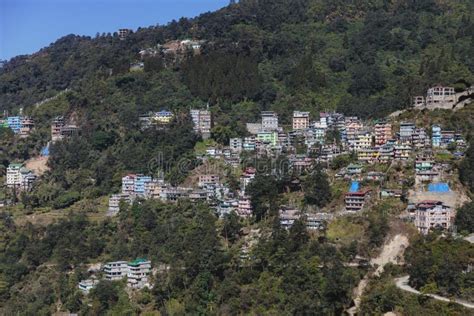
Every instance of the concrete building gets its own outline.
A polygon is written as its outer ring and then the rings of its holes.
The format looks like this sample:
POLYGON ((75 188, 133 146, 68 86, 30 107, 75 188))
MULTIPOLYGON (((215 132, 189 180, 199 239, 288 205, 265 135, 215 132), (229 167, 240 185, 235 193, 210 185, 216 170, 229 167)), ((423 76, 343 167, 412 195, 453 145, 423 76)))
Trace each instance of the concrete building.
POLYGON ((252 209, 251 202, 248 196, 241 195, 238 202, 237 214, 242 217, 250 217, 252 214, 252 209))
POLYGON ((127 194, 132 197, 138 196, 145 197, 145 188, 147 184, 152 181, 151 176, 147 176, 140 174, 128 174, 122 178, 122 193, 127 194))
POLYGON ((219 176, 214 174, 207 174, 205 175, 199 175, 199 179, 198 184, 199 187, 204 187, 210 185, 215 185, 219 184, 219 176))
POLYGON ((399 138, 402 143, 412 143, 412 138, 416 127, 414 123, 410 122, 401 122, 400 125, 399 134, 399 138))
POLYGON ((435 228, 450 229, 453 223, 455 215, 455 211, 450 207, 446 205, 440 201, 430 200, 426 200, 416 204, 415 217, 415 225, 421 234, 427 234, 430 230, 435 228))
POLYGON ((149 282, 148 277, 151 272, 151 261, 141 258, 139 258, 127 264, 128 268, 127 277, 127 285, 132 288, 140 289, 146 286, 149 286, 149 282))
POLYGON ((456 102, 456 95, 455 91, 453 87, 437 86, 428 89, 426 99, 426 107, 431 108, 452 108, 456 102))
POLYGON ((392 139, 393 135, 392 134, 392 124, 388 122, 382 121, 380 121, 375 124, 374 130, 375 132, 375 145, 380 146, 385 144, 388 140, 392 139))
POLYGON ((71 137, 77 134, 79 130, 77 126, 73 124, 66 124, 64 117, 56 117, 53 121, 51 127, 51 138, 53 143, 57 141, 61 140, 65 138, 71 137))
POLYGON ((8 166, 6 173, 6 186, 10 188, 14 188, 20 191, 26 191, 30 190, 34 183, 36 179, 36 175, 29 169, 25 168, 23 164, 13 163, 8 166))
POLYGON ((297 130, 306 129, 309 127, 309 117, 310 113, 308 112, 294 111, 293 114, 293 119, 292 124, 293 130, 297 130))
POLYGON ((425 97, 423 96, 416 96, 414 97, 413 98, 413 102, 412 106, 416 108, 423 107, 426 105, 425 97))
POLYGON ((243 143, 242 138, 230 138, 229 142, 229 146, 232 152, 236 153, 240 153, 242 150, 243 143))
POLYGON ((368 200, 371 191, 367 189, 365 190, 361 190, 354 192, 349 192, 345 194, 345 205, 346 211, 354 212, 361 211, 365 205, 368 200))
POLYGON ((118 194, 113 194, 109 199, 108 216, 114 216, 119 212, 120 208, 120 202, 123 201, 129 204, 133 201, 130 195, 125 193, 120 193, 118 194))
POLYGON ((207 139, 209 138, 211 134, 212 122, 212 115, 210 111, 208 110, 204 110, 192 109, 190 112, 194 125, 194 131, 202 136, 203 139, 207 139))
POLYGON ((106 263, 103 267, 103 271, 105 275, 105 279, 111 281, 121 280, 122 279, 127 276, 128 272, 128 266, 127 261, 117 261, 113 262, 110 262, 106 263))
POLYGON ((278 136, 277 132, 273 131, 262 131, 257 134, 256 140, 261 143, 265 145, 267 145, 276 146, 278 138, 278 136))
POLYGON ((100 281, 94 278, 89 279, 83 280, 79 282, 78 287, 83 293, 87 295, 92 289, 96 287, 96 286, 99 282, 100 281))
POLYGON ((432 128, 432 146, 433 148, 437 148, 441 146, 441 127, 437 125, 433 125, 432 128))
POLYGON ((395 145, 394 148, 394 159, 401 160, 407 160, 409 159, 412 152, 412 147, 408 145, 402 145, 404 144, 400 145, 395 145))
POLYGON ((274 131, 278 130, 278 116, 275 112, 269 111, 265 111, 261 112, 261 120, 262 130, 265 131, 274 131))

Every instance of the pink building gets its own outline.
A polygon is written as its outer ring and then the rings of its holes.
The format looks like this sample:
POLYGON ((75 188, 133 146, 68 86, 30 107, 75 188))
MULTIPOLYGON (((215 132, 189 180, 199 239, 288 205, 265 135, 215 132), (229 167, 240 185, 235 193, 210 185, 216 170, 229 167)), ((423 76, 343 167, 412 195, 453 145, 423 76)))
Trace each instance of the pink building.
POLYGON ((439 228, 448 229, 451 227, 455 216, 455 210, 440 201, 432 200, 426 200, 421 202, 416 205, 415 216, 415 225, 421 234, 427 234, 431 229, 439 227, 439 228))

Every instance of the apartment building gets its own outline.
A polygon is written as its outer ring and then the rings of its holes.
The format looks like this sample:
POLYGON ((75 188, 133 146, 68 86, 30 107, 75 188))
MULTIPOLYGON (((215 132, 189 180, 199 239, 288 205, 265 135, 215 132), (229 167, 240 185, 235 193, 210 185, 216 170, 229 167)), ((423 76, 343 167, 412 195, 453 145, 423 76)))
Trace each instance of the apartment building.
POLYGON ((453 223, 455 215, 455 211, 451 207, 444 204, 443 202, 434 200, 426 200, 416 204, 415 217, 415 225, 421 234, 427 234, 430 230, 435 228, 450 229, 453 223))
POLYGON ((278 125, 278 116, 275 112, 269 111, 265 111, 261 112, 261 122, 262 130, 265 131, 274 131, 278 130, 279 126, 278 125))
POLYGON ((203 175, 199 175, 198 186, 200 187, 204 187, 210 185, 215 185, 219 184, 219 180, 220 180, 219 176, 214 174, 207 174, 203 175))
POLYGON ((127 264, 128 268, 127 275, 127 285, 132 288, 140 289, 146 286, 149 286, 149 282, 148 277, 151 273, 151 261, 141 258, 139 258, 127 264))
POLYGON ((242 217, 250 217, 252 214, 252 209, 251 202, 249 198, 249 197, 242 195, 244 196, 240 196, 238 203, 237 214, 242 217))
POLYGON ((118 194, 113 194, 109 199, 108 215, 110 216, 114 216, 115 215, 119 212, 120 208, 120 202, 123 201, 129 204, 133 201, 130 195, 126 193, 120 193, 118 194))
POLYGON ((414 123, 410 122, 401 122, 400 125, 399 132, 399 136, 400 142, 405 143, 412 143, 413 134, 415 130, 416 127, 414 123))
POLYGON ((354 212, 361 211, 365 205, 368 200, 370 196, 371 191, 368 189, 364 190, 360 190, 353 192, 349 192, 345 194, 345 207, 346 211, 354 212))
POLYGON ((293 119, 292 124, 293 130, 303 130, 309 128, 310 117, 310 113, 309 112, 295 111, 293 113, 293 119))
POLYGON ((388 122, 382 121, 380 121, 375 124, 374 130, 375 132, 375 145, 380 146, 386 144, 388 140, 392 139, 393 135, 392 134, 392 124, 388 122))
POLYGON ((133 197, 138 196, 145 197, 145 188, 147 184, 152 181, 151 176, 147 176, 140 174, 128 174, 122 178, 122 193, 127 194, 133 197))
POLYGON ((116 261, 114 262, 110 262, 106 263, 103 267, 103 271, 105 275, 105 279, 110 281, 114 281, 123 279, 128 273, 128 266, 127 261, 116 261))
POLYGON ((235 153, 239 153, 242 151, 243 143, 242 138, 230 138, 229 143, 230 150, 235 153))
POLYGON ((207 139, 209 138, 211 134, 212 122, 212 116, 210 111, 208 110, 204 110, 192 109, 190 112, 194 126, 194 131, 202 136, 203 139, 207 139))
POLYGON ((412 147, 408 145, 400 144, 402 145, 395 145, 394 148, 394 159, 401 160, 407 160, 409 159, 412 152, 412 147))

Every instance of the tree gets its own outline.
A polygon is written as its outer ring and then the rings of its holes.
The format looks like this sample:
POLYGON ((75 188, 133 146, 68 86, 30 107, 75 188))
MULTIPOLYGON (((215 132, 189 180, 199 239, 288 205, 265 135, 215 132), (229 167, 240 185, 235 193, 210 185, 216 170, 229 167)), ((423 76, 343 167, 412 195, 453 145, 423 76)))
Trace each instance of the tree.
POLYGON ((455 221, 455 225, 457 226, 457 230, 460 232, 474 233, 474 202, 464 204, 460 209, 457 210, 455 221))
POLYGON ((239 221, 239 216, 234 212, 229 213, 231 214, 225 214, 224 216, 223 223, 223 227, 221 231, 221 236, 222 236, 227 240, 232 243, 233 243, 238 239, 240 235, 240 231, 242 227, 241 223, 239 221))
POLYGON ((322 207, 329 203, 331 199, 331 191, 329 182, 326 174, 319 165, 313 169, 311 173, 307 175, 303 181, 303 188, 305 204, 312 205, 319 207, 322 207))

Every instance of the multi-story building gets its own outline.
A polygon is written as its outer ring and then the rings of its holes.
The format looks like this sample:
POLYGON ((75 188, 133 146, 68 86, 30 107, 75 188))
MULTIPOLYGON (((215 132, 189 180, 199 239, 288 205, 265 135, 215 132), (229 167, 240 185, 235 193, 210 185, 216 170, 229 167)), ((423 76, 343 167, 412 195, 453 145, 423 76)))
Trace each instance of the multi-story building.
POLYGON ((417 108, 418 107, 424 107, 426 105, 425 98, 424 96, 416 96, 414 97, 413 98, 413 107, 417 108))
POLYGON ((441 127, 437 125, 433 125, 432 128, 432 137, 431 135, 432 141, 432 147, 437 148, 441 146, 441 127))
POLYGON ((230 138, 229 142, 229 146, 232 152, 239 153, 242 151, 242 144, 243 146, 242 138, 230 138))
POLYGON ((145 189, 146 185, 152 181, 151 176, 147 176, 139 174, 128 174, 122 178, 122 193, 130 195, 132 197, 138 196, 145 197, 145 189))
POLYGON ((389 144, 385 144, 379 148, 379 154, 378 158, 381 163, 387 163, 392 161, 394 157, 394 146, 389 144))
POLYGON ((24 167, 23 164, 13 163, 8 166, 6 176, 6 183, 7 187, 17 189, 23 191, 28 191, 32 186, 36 179, 36 175, 30 170, 24 167))
POLYGON ((394 148, 394 159, 403 160, 407 160, 409 159, 412 152, 412 147, 408 145, 400 144, 402 145, 395 145, 394 148))
POLYGON ((256 140, 263 144, 275 146, 277 144, 278 136, 277 132, 273 131, 262 131, 257 134, 256 140))
POLYGON ((245 192, 245 190, 249 183, 255 178, 256 170, 255 168, 251 167, 247 167, 242 175, 240 179, 241 185, 241 190, 244 194, 245 192))
POLYGON ((309 117, 310 113, 308 112, 294 111, 293 114, 293 119, 292 123, 293 127, 293 130, 297 130, 306 129, 309 127, 309 117))
POLYGON ((265 131, 274 131, 278 130, 279 126, 278 125, 278 116, 275 112, 269 111, 265 111, 261 112, 261 120, 262 130, 265 131))
POLYGON ((427 92, 426 103, 426 107, 444 107, 448 108, 452 106, 456 103, 456 95, 455 91, 453 87, 435 86, 436 87, 429 88, 427 92))
POLYGON ((429 147, 430 142, 429 137, 426 132, 424 128, 415 128, 412 135, 412 143, 415 148, 422 148, 429 147))
POLYGON ((375 133, 375 145, 376 145, 380 146, 385 144, 388 140, 392 139, 392 127, 391 123, 383 121, 380 121, 375 124, 375 129, 374 127, 375 133))
POLYGON ((214 174, 207 174, 205 175, 199 175, 199 179, 198 184, 199 187, 204 187, 208 185, 215 185, 219 184, 219 176, 214 174))
POLYGON ((109 216, 113 216, 117 214, 119 212, 120 208, 120 201, 123 201, 129 204, 132 202, 131 196, 128 194, 124 193, 120 193, 118 194, 113 194, 109 199, 108 217, 109 216))
POLYGON ((413 134, 415 130, 416 127, 414 123, 410 122, 404 122, 400 123, 399 137, 401 142, 404 143, 410 143, 412 142, 413 134))
POLYGON ((83 280, 79 282, 78 287, 84 294, 88 294, 92 289, 96 287, 96 286, 99 282, 99 280, 91 278, 92 279, 89 279, 83 280))
POLYGON ((127 284, 129 287, 139 289, 149 285, 148 277, 151 272, 151 261, 141 258, 139 258, 127 264, 128 268, 127 279, 127 284))
POLYGON ((79 129, 76 125, 72 124, 66 124, 65 119, 62 117, 56 117, 53 121, 52 125, 51 126, 51 138, 53 143, 59 140, 61 140, 68 137, 71 137, 77 134, 79 129))
POLYGON ((346 211, 356 212, 362 210, 368 200, 371 191, 367 189, 365 190, 359 190, 355 192, 349 192, 345 194, 345 205, 346 211))
POLYGON ((110 262, 106 263, 103 267, 103 270, 105 275, 105 279, 111 281, 121 280, 123 278, 128 275, 128 266, 127 261, 116 261, 114 262, 110 262))
POLYGON ((455 210, 440 201, 426 200, 416 204, 415 217, 415 225, 418 229, 420 233, 427 234, 431 229, 438 228, 447 229, 451 228, 455 215, 455 210))
POLYGON ((357 150, 357 156, 359 161, 370 162, 374 162, 378 160, 380 154, 378 149, 373 148, 361 148, 357 150))
POLYGON ((197 133, 201 134, 201 135, 203 139, 207 139, 209 138, 211 134, 212 122, 212 115, 210 111, 208 110, 200 110, 194 109, 190 111, 191 115, 194 125, 194 131, 197 133))
POLYGON ((238 203, 237 214, 242 217, 250 217, 252 214, 252 209, 251 202, 249 198, 245 196, 240 196, 238 203))

